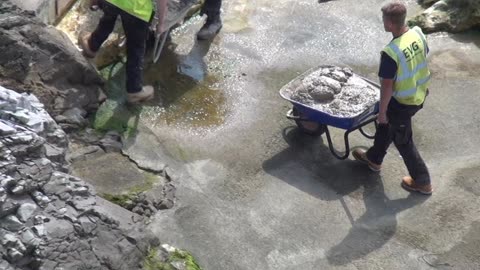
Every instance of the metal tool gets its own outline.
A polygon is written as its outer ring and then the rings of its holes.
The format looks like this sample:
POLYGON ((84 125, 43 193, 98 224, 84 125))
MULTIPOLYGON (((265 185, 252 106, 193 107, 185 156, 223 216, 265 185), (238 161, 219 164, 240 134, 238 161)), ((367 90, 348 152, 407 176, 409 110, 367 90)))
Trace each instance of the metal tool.
POLYGON ((156 63, 159 59, 163 48, 169 33, 170 29, 169 29, 160 35, 157 35, 155 39, 155 44, 153 52, 153 63, 156 63))

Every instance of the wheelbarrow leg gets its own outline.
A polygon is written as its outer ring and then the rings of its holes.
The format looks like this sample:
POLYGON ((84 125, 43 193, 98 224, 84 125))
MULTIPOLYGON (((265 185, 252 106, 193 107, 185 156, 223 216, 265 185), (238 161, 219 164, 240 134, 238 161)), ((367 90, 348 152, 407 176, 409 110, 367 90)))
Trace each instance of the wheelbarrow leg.
POLYGON ((338 152, 333 145, 333 144, 330 133, 328 127, 329 126, 325 126, 325 132, 327 139, 328 145, 331 152, 336 158, 340 160, 344 160, 347 159, 350 154, 349 135, 351 132, 355 130, 356 129, 351 130, 347 130, 344 135, 345 151, 343 154, 343 155, 338 152))
POLYGON ((327 139, 328 145, 331 152, 337 159, 343 160, 347 159, 350 154, 349 134, 358 129, 361 133, 361 134, 370 139, 374 139, 374 135, 369 134, 365 132, 362 128, 369 124, 373 122, 375 122, 375 127, 377 127, 376 121, 376 117, 372 117, 374 118, 368 120, 357 126, 348 130, 344 133, 345 152, 342 154, 338 151, 335 148, 333 144, 329 130, 327 125, 325 125, 325 132, 327 139))

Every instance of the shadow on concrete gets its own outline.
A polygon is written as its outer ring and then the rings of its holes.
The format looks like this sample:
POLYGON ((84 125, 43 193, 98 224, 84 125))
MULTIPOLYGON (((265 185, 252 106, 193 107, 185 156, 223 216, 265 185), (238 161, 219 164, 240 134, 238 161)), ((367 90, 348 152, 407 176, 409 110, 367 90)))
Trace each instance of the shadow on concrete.
POLYGON ((471 43, 480 48, 480 28, 476 30, 470 30, 462 33, 454 34, 448 34, 450 38, 451 38, 456 41, 469 44, 471 43))
POLYGON ((351 229, 344 239, 327 252, 327 259, 331 265, 344 265, 363 257, 380 248, 392 238, 397 229, 396 215, 402 211, 424 202, 429 197, 412 194, 405 198, 391 201, 386 195, 380 174, 372 172, 362 164, 351 160, 341 161, 334 158, 329 151, 328 147, 323 143, 322 139, 309 136, 302 133, 296 127, 287 127, 283 133, 284 139, 288 142, 289 147, 263 163, 263 168, 266 172, 296 188, 321 200, 333 201, 339 200, 352 225, 351 229), (344 199, 344 195, 357 199, 363 199, 367 211, 355 221, 344 199))

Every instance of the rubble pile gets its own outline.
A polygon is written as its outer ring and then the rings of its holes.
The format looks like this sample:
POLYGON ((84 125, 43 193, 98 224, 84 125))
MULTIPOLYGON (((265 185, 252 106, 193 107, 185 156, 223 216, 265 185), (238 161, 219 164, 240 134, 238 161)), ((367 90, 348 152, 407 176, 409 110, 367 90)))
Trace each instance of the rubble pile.
POLYGON ((378 101, 380 97, 379 90, 372 86, 372 85, 353 73, 351 69, 347 68, 333 67, 326 67, 317 70, 304 77, 300 83, 289 90, 291 99, 337 117, 353 117, 363 112, 378 101))

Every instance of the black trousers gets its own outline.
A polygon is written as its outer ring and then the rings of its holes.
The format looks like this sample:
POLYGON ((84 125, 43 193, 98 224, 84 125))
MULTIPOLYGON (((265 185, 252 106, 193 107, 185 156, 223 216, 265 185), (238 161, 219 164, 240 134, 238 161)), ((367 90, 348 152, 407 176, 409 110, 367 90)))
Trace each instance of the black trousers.
POLYGON ((206 0, 201 12, 202 16, 203 14, 207 15, 207 20, 209 21, 213 21, 219 19, 220 15, 220 11, 222 3, 222 0, 206 0))
POLYGON ((98 51, 101 46, 112 32, 114 28, 117 17, 120 16, 122 21, 123 28, 126 36, 127 48, 127 62, 126 66, 127 80, 127 93, 135 93, 141 91, 143 86, 143 69, 146 46, 149 30, 149 23, 125 12, 119 8, 104 1, 100 1, 100 6, 104 13, 96 29, 93 33, 89 41, 90 48, 94 51, 98 51))
POLYGON ((389 122, 387 125, 379 125, 379 126, 375 135, 374 145, 367 152, 367 158, 372 162, 378 164, 382 164, 384 158, 390 145, 393 142, 401 155, 408 170, 411 177, 419 184, 430 184, 430 176, 428 170, 413 141, 412 118, 423 106, 423 104, 419 106, 410 106, 401 104, 392 97, 387 110, 387 115, 389 122))

